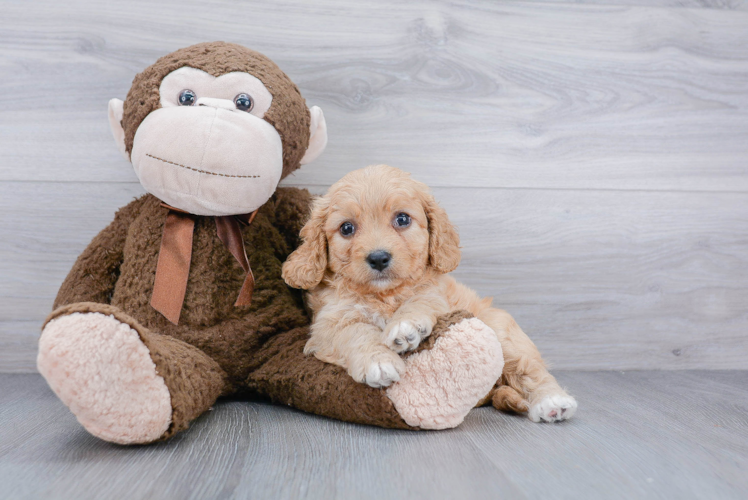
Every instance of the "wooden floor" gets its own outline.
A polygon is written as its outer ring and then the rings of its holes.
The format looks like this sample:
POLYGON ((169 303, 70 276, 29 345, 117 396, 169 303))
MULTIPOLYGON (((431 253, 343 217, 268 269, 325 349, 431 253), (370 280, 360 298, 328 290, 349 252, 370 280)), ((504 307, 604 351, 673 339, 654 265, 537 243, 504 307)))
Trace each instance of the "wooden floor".
POLYGON ((430 498, 621 498, 748 499, 748 6, 745 0, 477 0, 343 1, 133 0, 119 3, 90 0, 0 0, 0 453, 0 500, 31 498, 430 498), (320 192, 350 170, 374 163, 391 163, 429 184, 460 230, 464 258, 455 276, 511 312, 554 367, 567 370, 688 370, 667 372, 561 371, 558 377, 581 402, 577 418, 561 425, 541 425, 489 409, 475 410, 459 429, 443 432, 397 432, 345 424, 262 403, 223 402, 170 442, 146 447, 118 448, 87 435, 34 371, 40 326, 66 273, 93 236, 110 222, 115 210, 143 192, 130 165, 120 157, 107 126, 107 100, 125 96, 135 74, 174 49, 213 40, 236 42, 268 54, 298 84, 308 103, 324 109, 331 139, 323 156, 283 182, 320 192))
POLYGON ((265 403, 223 400, 189 429, 168 442, 144 447, 125 447, 109 444, 88 435, 36 374, 0 374, 0 498, 76 498, 259 498, 358 498, 387 499, 412 498, 499 499, 615 498, 744 499, 748 493, 748 371, 646 371, 638 372, 558 372, 558 377, 581 401, 577 417, 562 424, 534 424, 527 419, 486 408, 474 410, 458 429, 438 432, 394 431, 337 422, 265 403))

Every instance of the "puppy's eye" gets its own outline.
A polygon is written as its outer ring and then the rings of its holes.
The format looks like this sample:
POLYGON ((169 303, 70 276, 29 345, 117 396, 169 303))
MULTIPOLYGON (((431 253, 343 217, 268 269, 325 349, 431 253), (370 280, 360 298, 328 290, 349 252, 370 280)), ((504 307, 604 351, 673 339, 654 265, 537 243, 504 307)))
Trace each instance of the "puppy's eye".
POLYGON ((196 100, 196 96, 194 92, 188 89, 184 89, 186 90, 182 90, 178 96, 178 102, 180 106, 193 106, 196 100))
POLYGON ((399 213, 395 218, 395 219, 394 223, 396 227, 408 227, 411 223, 411 218, 408 214, 404 213, 399 213))
POLYGON ((340 234, 345 237, 351 236, 355 231, 355 226, 350 222, 347 221, 340 225, 340 234))

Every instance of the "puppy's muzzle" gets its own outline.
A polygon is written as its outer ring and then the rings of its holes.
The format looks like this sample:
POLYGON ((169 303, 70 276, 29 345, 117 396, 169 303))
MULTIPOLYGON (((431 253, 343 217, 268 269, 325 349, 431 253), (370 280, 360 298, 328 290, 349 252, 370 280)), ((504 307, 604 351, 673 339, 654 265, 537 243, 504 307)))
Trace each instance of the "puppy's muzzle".
POLYGON ((392 255, 390 253, 383 250, 376 250, 368 255, 366 258, 367 263, 369 264, 371 268, 378 271, 382 271, 386 269, 389 265, 392 259, 392 255))

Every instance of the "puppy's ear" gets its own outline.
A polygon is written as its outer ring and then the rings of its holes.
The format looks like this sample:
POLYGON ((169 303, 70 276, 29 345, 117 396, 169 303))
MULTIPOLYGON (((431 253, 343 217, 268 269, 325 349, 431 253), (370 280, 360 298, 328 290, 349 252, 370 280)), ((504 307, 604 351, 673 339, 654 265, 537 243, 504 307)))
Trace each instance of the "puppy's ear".
POLYGON ((459 245, 459 236, 455 227, 451 224, 445 211, 438 204, 434 198, 428 191, 423 191, 422 196, 423 207, 428 220, 429 240, 429 264, 440 273, 448 273, 456 269, 461 259, 461 253, 459 245))
POLYGON ((283 265, 282 270, 283 279, 290 287, 305 289, 311 289, 320 283, 327 267, 327 246, 326 237, 323 229, 329 206, 329 200, 323 197, 314 201, 310 219, 301 230, 300 234, 304 243, 292 253, 283 265))

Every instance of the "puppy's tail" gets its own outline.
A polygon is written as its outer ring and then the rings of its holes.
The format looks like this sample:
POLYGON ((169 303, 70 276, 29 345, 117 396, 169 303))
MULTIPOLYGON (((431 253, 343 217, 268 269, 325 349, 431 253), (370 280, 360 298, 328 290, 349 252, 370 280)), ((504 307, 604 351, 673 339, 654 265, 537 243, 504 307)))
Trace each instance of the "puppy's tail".
POLYGON ((524 399, 520 393, 508 385, 499 385, 494 388, 491 397, 491 403, 497 410, 506 411, 511 411, 519 413, 527 412, 529 408, 528 402, 524 399))

